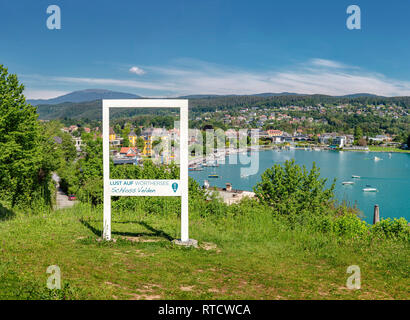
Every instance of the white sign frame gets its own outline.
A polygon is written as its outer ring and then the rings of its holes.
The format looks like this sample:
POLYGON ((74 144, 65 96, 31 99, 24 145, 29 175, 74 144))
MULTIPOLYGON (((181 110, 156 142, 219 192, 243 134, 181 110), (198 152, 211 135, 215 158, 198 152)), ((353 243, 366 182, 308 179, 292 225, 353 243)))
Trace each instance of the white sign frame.
POLYGON ((189 225, 188 202, 188 99, 111 99, 109 100, 102 100, 103 122, 103 164, 104 196, 103 240, 111 241, 111 196, 152 196, 181 196, 181 242, 189 242, 189 225), (180 180, 130 180, 110 179, 110 164, 109 141, 109 108, 180 108, 180 180), (113 190, 111 183, 115 184, 115 181, 127 181, 134 184, 141 183, 150 183, 157 181, 173 184, 178 182, 178 189, 166 191, 162 195, 157 192, 153 192, 153 194, 142 194, 138 193, 128 194, 119 194, 113 190))

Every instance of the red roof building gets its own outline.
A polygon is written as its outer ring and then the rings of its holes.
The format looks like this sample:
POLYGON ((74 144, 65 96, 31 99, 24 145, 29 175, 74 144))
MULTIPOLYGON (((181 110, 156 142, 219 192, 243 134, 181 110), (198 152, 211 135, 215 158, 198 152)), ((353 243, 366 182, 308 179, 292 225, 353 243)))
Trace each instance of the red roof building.
POLYGON ((120 155, 128 157, 133 157, 137 156, 138 151, 137 148, 133 147, 122 147, 120 151, 120 155))
POLYGON ((283 131, 279 130, 275 130, 271 129, 272 130, 267 130, 267 134, 271 137, 276 136, 281 136, 283 135, 283 131))

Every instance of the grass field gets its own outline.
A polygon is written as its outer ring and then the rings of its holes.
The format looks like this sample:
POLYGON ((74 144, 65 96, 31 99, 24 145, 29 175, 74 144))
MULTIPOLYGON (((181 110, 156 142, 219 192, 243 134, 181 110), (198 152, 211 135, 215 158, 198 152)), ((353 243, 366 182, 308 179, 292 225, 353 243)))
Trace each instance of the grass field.
POLYGON ((293 230, 271 215, 265 214, 206 219, 193 216, 190 222, 190 237, 199 240, 200 248, 187 248, 176 246, 169 241, 179 236, 179 219, 171 214, 148 215, 125 213, 113 215, 113 242, 107 243, 99 241, 102 227, 102 211, 79 205, 73 208, 45 214, 28 216, 7 211, 7 215, 3 212, 0 222, 1 253, 0 258, 0 299, 408 299, 410 286, 409 271, 409 260, 410 252, 408 243, 385 240, 376 241, 338 238, 328 234, 314 233, 301 228, 293 230), (63 290, 53 291, 46 288, 47 275, 46 270, 49 265, 58 265, 61 270, 63 290), (350 290, 346 288, 347 268, 351 265, 358 265, 361 269, 361 290, 350 290))
POLYGON ((378 152, 393 152, 406 153, 410 153, 410 148, 409 150, 399 149, 401 148, 389 147, 373 146, 369 146, 369 150, 371 151, 378 152))

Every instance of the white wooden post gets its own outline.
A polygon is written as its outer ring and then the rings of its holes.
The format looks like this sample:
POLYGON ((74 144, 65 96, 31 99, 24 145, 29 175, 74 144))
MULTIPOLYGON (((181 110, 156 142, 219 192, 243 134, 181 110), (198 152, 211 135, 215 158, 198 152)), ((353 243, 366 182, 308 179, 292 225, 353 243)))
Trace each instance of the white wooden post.
POLYGON ((109 137, 110 129, 109 120, 109 107, 105 105, 105 100, 102 101, 103 115, 103 174, 104 196, 104 201, 103 208, 104 206, 103 229, 103 239, 108 241, 111 240, 111 196, 109 187, 110 173, 110 166, 109 143, 109 137))
POLYGON ((188 100, 185 100, 187 104, 181 106, 180 119, 180 176, 182 193, 181 198, 181 242, 189 242, 189 227, 188 204, 188 143, 188 100))

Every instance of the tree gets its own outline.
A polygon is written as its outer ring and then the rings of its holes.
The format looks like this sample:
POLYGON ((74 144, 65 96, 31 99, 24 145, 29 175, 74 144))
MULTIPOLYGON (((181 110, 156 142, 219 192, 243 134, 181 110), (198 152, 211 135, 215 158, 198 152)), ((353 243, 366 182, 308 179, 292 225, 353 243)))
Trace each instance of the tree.
POLYGON ((357 144, 358 142, 363 136, 363 132, 360 126, 356 126, 354 132, 354 140, 357 144))
POLYGON ((130 145, 129 139, 128 137, 131 131, 131 125, 128 123, 124 125, 124 129, 122 130, 121 134, 123 138, 123 146, 125 147, 129 147, 130 145))
POLYGON ((407 138, 407 148, 410 149, 410 132, 407 138))
POLYGON ((143 138, 142 137, 138 137, 137 139, 136 146, 138 150, 142 151, 144 148, 145 143, 143 138))
POLYGON ((306 170, 305 166, 301 167, 295 164, 294 160, 284 162, 284 166, 275 164, 272 168, 268 169, 262 174, 261 179, 254 188, 255 193, 260 202, 273 208, 275 213, 286 215, 306 213, 312 214, 323 213, 328 209, 329 202, 334 196, 333 192, 335 185, 335 180, 328 190, 325 187, 326 179, 320 178, 320 173, 314 162, 310 173, 306 170))
POLYGON ((367 142, 366 139, 362 138, 360 138, 357 142, 358 145, 361 146, 367 146, 367 142))
POLYGON ((41 136, 41 129, 37 117, 36 108, 26 103, 23 93, 25 87, 19 83, 17 76, 13 74, 9 74, 7 69, 0 65, 0 178, 0 184, 1 196, 10 201, 12 206, 32 204, 34 200, 39 201, 51 202, 51 170, 54 169, 47 160, 52 156, 52 146, 41 136))

